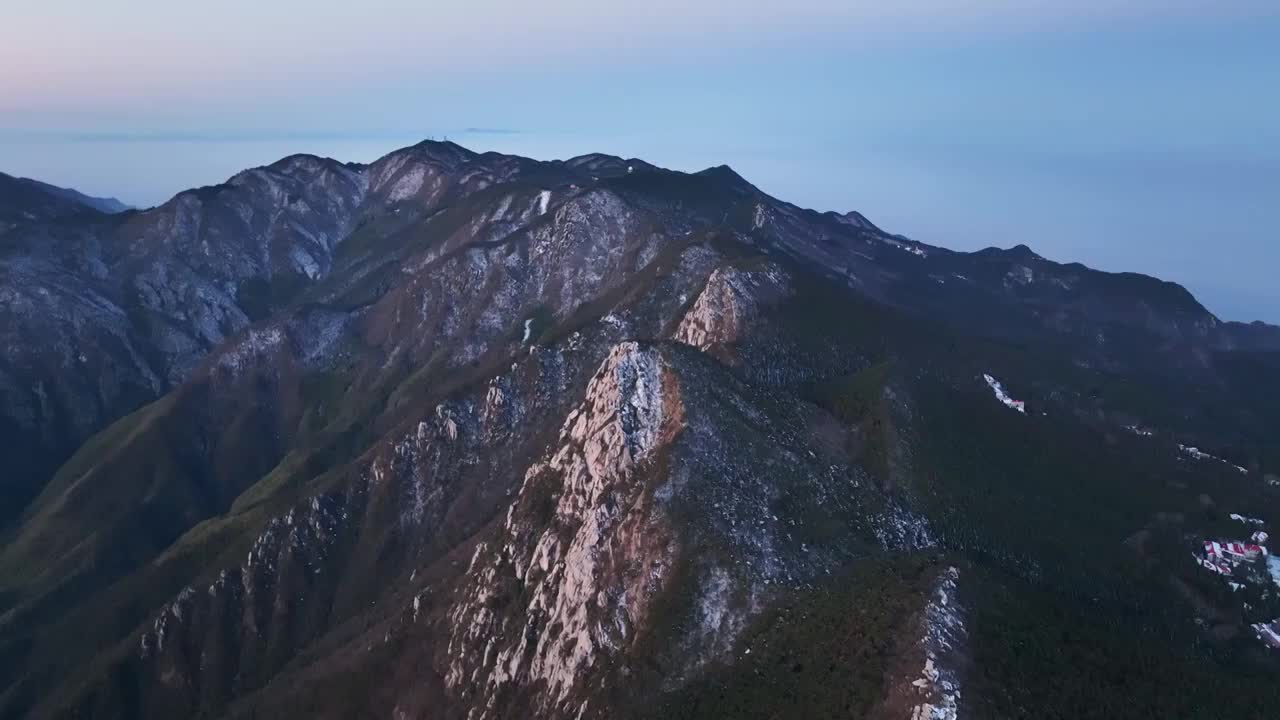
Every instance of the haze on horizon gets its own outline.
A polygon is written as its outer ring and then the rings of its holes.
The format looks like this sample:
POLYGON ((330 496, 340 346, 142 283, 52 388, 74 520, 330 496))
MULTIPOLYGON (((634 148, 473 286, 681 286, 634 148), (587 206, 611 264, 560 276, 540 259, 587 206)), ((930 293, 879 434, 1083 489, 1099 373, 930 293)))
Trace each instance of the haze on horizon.
POLYGON ((726 162, 768 193, 818 210, 859 210, 888 230, 957 250, 1025 243, 1048 258, 1149 274, 1181 283, 1223 319, 1280 321, 1280 241, 1280 92, 1280 5, 1259 0, 1219 3, 1197 0, 1031 3, 1010 0, 867 2, 800 0, 785 4, 661 0, 623 8, 577 0, 550 0, 536 5, 490 0, 436 8, 400 0, 353 3, 236 0, 200 7, 146 0, 104 4, 54 0, 7 10, 0 31, 0 170, 146 206, 297 151, 363 162, 428 136, 448 136, 466 146, 551 159, 600 150, 687 171, 726 162))

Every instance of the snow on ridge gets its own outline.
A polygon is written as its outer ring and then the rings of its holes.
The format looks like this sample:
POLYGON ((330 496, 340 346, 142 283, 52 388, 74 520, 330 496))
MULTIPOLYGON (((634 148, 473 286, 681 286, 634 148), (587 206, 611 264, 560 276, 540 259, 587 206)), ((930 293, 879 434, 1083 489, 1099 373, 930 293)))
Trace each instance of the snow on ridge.
POLYGON ((1275 648, 1280 648, 1280 632, 1277 632, 1277 626, 1280 626, 1280 620, 1269 623, 1257 623, 1250 626, 1254 631, 1257 638, 1269 646, 1275 648))
POLYGON ((752 230, 758 230, 764 227, 771 219, 768 211, 763 203, 756 203, 753 215, 752 230))
POLYGON ((418 164, 396 180, 389 193, 389 199, 393 202, 398 202, 408 198, 417 193, 423 186, 426 174, 426 168, 418 164))
POLYGON ((505 218, 510 208, 513 199, 513 195, 505 195, 502 199, 492 216, 491 221, 494 222, 498 222, 505 218))
POLYGON ((1008 407, 1026 415, 1025 402, 1014 399, 1007 394, 1002 384, 989 374, 984 374, 984 379, 999 401, 1008 407))
POLYGON ((551 190, 544 190, 539 193, 537 200, 538 204, 538 215, 540 216, 546 214, 551 197, 551 190))
POLYGON ((320 276, 321 270, 319 263, 302 247, 295 245, 289 248, 288 255, 294 267, 300 274, 304 275, 309 279, 314 280, 320 276))
POLYGON ((1265 521, 1260 519, 1247 517, 1236 513, 1228 514, 1230 519, 1249 525, 1254 525, 1260 527, 1265 526, 1265 521))
MULTIPOLYGON (((452 658, 444 679, 450 688, 491 697, 516 683, 539 688, 531 698, 535 715, 550 715, 564 706, 572 691, 635 634, 634 618, 643 617, 673 562, 674 540, 660 525, 627 523, 629 509, 643 490, 634 468, 668 438, 680 416, 675 388, 665 380, 666 362, 657 349, 631 341, 615 345, 588 384, 586 395, 561 424, 560 440, 542 460, 528 467, 516 500, 510 505, 496 545, 473 557, 464 595, 449 611, 453 626, 448 647, 452 658), (504 611, 492 603, 506 582, 526 582, 527 599, 504 611), (558 489, 552 517, 544 519, 538 498, 548 482, 558 489), (556 633, 530 632, 538 627, 559 627, 556 633), (621 568, 644 568, 634 576, 619 572, 621 568)), ((496 717, 493 701, 472 714, 476 719, 496 717)))
POLYGON ((263 357, 273 352, 283 344, 285 339, 284 333, 277 327, 270 327, 262 329, 253 328, 243 337, 241 341, 227 351, 217 362, 218 367, 237 375, 241 373, 250 361, 263 357))
POLYGON ((887 237, 882 237, 883 242, 902 250, 922 258, 928 258, 928 253, 917 245, 887 237))
POLYGON ((926 660, 921 677, 912 683, 925 700, 912 708, 911 720, 956 720, 961 692, 958 674, 942 656, 955 650, 955 645, 963 642, 966 632, 960 609, 955 600, 959 570, 950 566, 939 578, 933 596, 925 610, 924 629, 924 640, 926 660))
POLYGON ((1214 461, 1229 465, 1241 474, 1248 474, 1247 469, 1233 464, 1228 461, 1204 452, 1196 447, 1179 444, 1179 449, 1188 456, 1196 460, 1203 461, 1214 461))

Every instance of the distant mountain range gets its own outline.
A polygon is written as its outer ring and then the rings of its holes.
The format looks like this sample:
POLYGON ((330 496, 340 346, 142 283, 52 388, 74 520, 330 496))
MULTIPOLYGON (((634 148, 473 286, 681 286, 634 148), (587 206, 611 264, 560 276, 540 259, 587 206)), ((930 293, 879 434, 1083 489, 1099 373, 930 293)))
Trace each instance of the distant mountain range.
POLYGON ((70 189, 62 188, 31 179, 15 177, 0 172, 0 234, 20 225, 44 222, 63 217, 96 213, 115 214, 131 209, 114 198, 99 198, 91 197, 70 189))
POLYGON ((132 207, 125 204, 114 198, 102 198, 89 196, 72 189, 59 187, 27 178, 18 178, 19 182, 27 183, 34 187, 47 193, 71 200, 104 213, 113 214, 132 209, 132 207))
POLYGON ((767 195, 725 165, 687 174, 601 153, 547 163, 429 140, 363 165, 297 154, 143 210, 0 174, 0 718, 214 718, 1046 718, 1253 717, 1280 704, 1280 663, 1259 629, 1280 616, 1280 574, 1264 559, 1206 559, 1203 541, 1243 539, 1280 521, 1280 327, 1220 321, 1178 284, 1049 261, 1026 246, 958 253, 884 231, 861 214, 808 211, 767 195))

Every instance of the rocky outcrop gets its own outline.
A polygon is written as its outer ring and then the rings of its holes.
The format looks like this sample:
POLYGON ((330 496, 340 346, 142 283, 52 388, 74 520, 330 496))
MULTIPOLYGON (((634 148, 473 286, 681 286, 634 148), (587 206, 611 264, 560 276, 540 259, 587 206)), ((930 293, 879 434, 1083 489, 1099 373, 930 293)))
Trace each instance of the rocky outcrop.
POLYGON ((18 472, 7 474, 0 488, 11 492, 14 502, 5 501, 5 512, 19 510, 75 446, 106 424, 188 379, 206 354, 331 270, 337 245, 351 231, 365 194, 361 172, 330 160, 299 156, 239 174, 222 186, 184 192, 159 207, 140 212, 15 229, 0 248, 0 284, 7 289, 0 301, 0 428, 15 441, 13 455, 18 472))
POLYGON ((955 720, 966 715, 962 711, 962 687, 969 662, 965 613, 958 596, 959 570, 954 567, 946 567, 937 572, 925 599, 924 606, 907 624, 906 632, 898 641, 894 660, 888 670, 884 697, 869 713, 870 720, 955 720))
POLYGON ((221 708, 240 691, 263 684, 295 650, 313 636, 323 623, 336 590, 328 578, 337 568, 335 549, 350 517, 350 499, 340 494, 317 498, 271 521, 253 544, 242 564, 222 571, 202 592, 189 586, 161 611, 139 640, 137 663, 144 675, 156 679, 143 700, 143 714, 156 717, 189 715, 201 708, 221 708))
POLYGON ((504 686, 542 687, 535 706, 543 712, 564 710, 571 692, 598 682, 607 658, 632 640, 670 576, 678 541, 667 521, 645 509, 653 501, 642 472, 681 430, 684 412, 677 382, 658 350, 628 343, 615 347, 588 387, 585 399, 564 421, 554 454, 531 467, 496 539, 477 547, 461 602, 448 616, 453 629, 446 680, 463 701, 476 705, 471 717, 500 717, 496 702, 504 686))
POLYGON ((674 339, 706 351, 716 351, 731 359, 730 346, 745 334, 749 325, 755 322, 763 309, 784 299, 790 293, 785 275, 780 268, 770 265, 759 269, 744 269, 734 266, 718 268, 708 279, 704 288, 683 318, 674 335, 674 339))
MULTIPOLYGON (((32 220, 11 227, 0 248, 0 429, 12 470, 0 482, 0 524, 19 511, 73 449, 101 427, 189 379, 207 355, 257 321, 265 320, 311 288, 329 281, 332 289, 321 299, 350 307, 351 299, 342 296, 375 274, 387 272, 418 246, 411 243, 377 244, 400 235, 446 205, 461 203, 487 188, 536 172, 553 183, 568 183, 579 176, 558 166, 505 156, 481 156, 449 143, 427 143, 398 151, 366 166, 307 155, 293 155, 268 166, 242 171, 221 185, 182 192, 156 208, 111 217, 89 210, 40 214, 32 204, 32 220)), ((548 210, 549 191, 521 197, 514 187, 500 213, 478 213, 438 246, 443 253, 469 243, 504 237, 548 210)), ((599 216, 583 215, 585 222, 599 223, 599 216)), ((60 201, 41 193, 41 203, 60 201)))
POLYGON ((458 601, 440 623, 450 642, 437 659, 448 686, 473 718, 506 717, 519 706, 539 717, 605 717, 610 710, 597 691, 651 651, 661 655, 668 670, 661 688, 674 690, 708 663, 725 656, 746 624, 780 589, 799 587, 881 540, 880 515, 866 511, 886 503, 825 453, 818 454, 795 428, 806 427, 808 409, 765 402, 708 357, 679 345, 648 345, 630 342, 615 346, 587 388, 584 400, 569 413, 549 454, 528 469, 520 490, 495 534, 476 546, 458 601), (801 530, 820 516, 850 526, 851 534, 819 539, 801 530), (675 615, 654 616, 658 606, 675 615))
MULTIPOLYGON (((149 624, 133 662, 163 690, 146 701, 183 715, 199 707, 216 707, 258 686, 289 656, 327 627, 363 607, 359 599, 375 591, 356 579, 369 571, 358 558, 373 555, 388 563, 381 571, 416 576, 455 538, 474 532, 474 523, 504 502, 519 469, 528 463, 541 436, 528 431, 549 416, 563 416, 589 377, 591 358, 607 354, 603 337, 615 329, 602 322, 567 339, 572 355, 557 349, 534 348, 488 382, 459 397, 443 402, 386 439, 353 469, 354 480, 344 492, 320 496, 270 520, 243 564, 223 570, 206 591, 185 589, 149 624), (215 635, 230 654, 216 662, 191 660, 182 648, 205 647, 215 635), (247 601, 288 610, 248 614, 247 601), (323 537, 303 531, 318 524, 327 530, 323 537), (315 521, 315 510, 331 507, 335 510, 315 521)), ((305 358, 307 345, 319 341, 294 327, 255 331, 210 365, 212 373, 226 383, 279 365, 268 360, 283 348, 305 358)), ((643 404, 621 411, 631 442, 623 447, 632 459, 651 441, 635 434, 652 425, 654 408, 643 404)), ((618 370, 638 386, 638 398, 657 386, 651 363, 618 370)), ((659 326, 670 321, 670 315, 652 320, 659 326)), ((631 462, 614 456, 611 463, 631 462)))
POLYGON ((912 687, 918 692, 919 700, 912 710, 911 720, 957 720, 961 693, 960 667, 965 651, 966 631, 957 593, 958 569, 951 567, 943 571, 936 582, 932 597, 924 612, 922 642, 925 658, 925 663, 920 677, 912 682, 912 687))

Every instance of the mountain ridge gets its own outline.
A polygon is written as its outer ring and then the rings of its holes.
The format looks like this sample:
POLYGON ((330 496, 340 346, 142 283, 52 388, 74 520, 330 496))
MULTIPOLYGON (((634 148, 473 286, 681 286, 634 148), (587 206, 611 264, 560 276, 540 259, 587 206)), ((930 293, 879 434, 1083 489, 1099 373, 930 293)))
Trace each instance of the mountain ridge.
MULTIPOLYGON (((0 236, 0 273, 13 282, 4 309, 40 352, 0 358, 0 391, 46 383, 71 412, 107 394, 69 384, 50 347, 83 364, 117 362, 136 394, 85 419, 49 482, 32 472, 33 496, 0 551, 0 715, 40 717, 374 715, 502 716, 526 706, 539 717, 608 717, 653 701, 685 717, 759 672, 778 693, 736 706, 742 715, 844 706, 885 714, 956 702, 940 683, 917 701, 906 668, 928 655, 967 688, 960 700, 999 715, 1024 701, 996 640, 1017 604, 983 598, 1021 598, 1078 620, 1076 654, 1105 634, 1108 619, 1150 603, 1183 572, 1168 564, 1187 555, 1154 518, 1176 511, 1185 525, 1216 522, 1198 496, 1272 513, 1276 499, 1263 478, 1280 468, 1267 378, 1270 327, 1222 323, 1177 285, 1047 261, 1025 248, 958 254, 881 231, 860 215, 813 212, 771 198, 726 168, 687 174, 602 154, 546 163, 427 141, 360 166, 298 154, 122 218, 66 221, 0 236), (1007 687, 993 688, 927 639, 939 589, 962 596, 969 642, 1007 687), (808 685, 815 662, 865 674, 836 696, 808 685), (815 661, 795 652, 823 636, 863 638, 879 651, 853 656, 827 642, 815 661), (1132 562, 1117 548, 1140 529, 1175 547, 1132 562), (1016 414, 992 398, 982 374, 993 373, 1032 409, 1016 414), (1178 443, 1202 446, 1245 467, 1187 464, 1178 443), (1087 586, 1103 609, 1083 615, 1073 586, 1087 586), (85 326, 115 329, 94 347, 80 340, 85 326), (848 602, 871 603, 868 615, 853 619, 835 609, 848 602), (57 305, 31 304, 53 286, 65 288, 57 305), (1150 441, 1126 427, 1158 427, 1150 441)), ((1149 621, 1118 629, 1117 658, 1136 637, 1161 637, 1163 671, 1187 686, 1145 704, 1177 715, 1222 677, 1183 604, 1161 598, 1149 621)), ((52 405, 35 398, 5 404, 15 427, 52 405)), ((1266 669, 1254 643, 1215 650, 1266 669)), ((1209 593, 1218 627, 1239 606, 1209 593)), ((1280 608, 1251 595, 1250 620, 1280 608)), ((1265 691, 1230 685, 1242 703, 1265 691)), ((1050 668, 1054 653, 1031 654, 1036 668, 1050 668)), ((1041 640, 1017 617, 1015 637, 1041 640)))
POLYGON ((135 209, 112 197, 96 197, 85 194, 71 188, 64 188, 31 178, 10 176, 0 172, 0 181, 8 185, 23 185, 40 192, 59 198, 71 201, 106 214, 113 214, 135 209))

